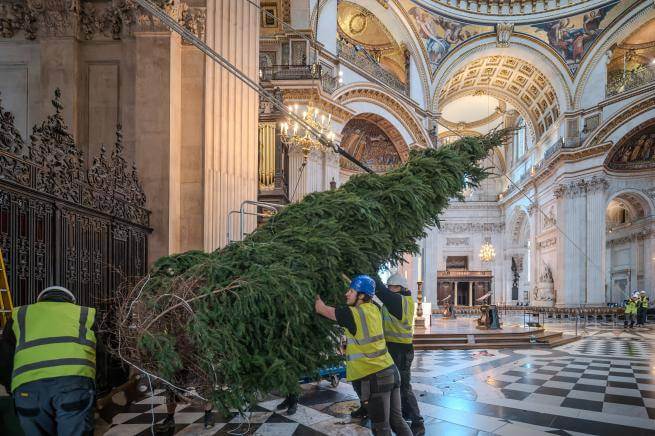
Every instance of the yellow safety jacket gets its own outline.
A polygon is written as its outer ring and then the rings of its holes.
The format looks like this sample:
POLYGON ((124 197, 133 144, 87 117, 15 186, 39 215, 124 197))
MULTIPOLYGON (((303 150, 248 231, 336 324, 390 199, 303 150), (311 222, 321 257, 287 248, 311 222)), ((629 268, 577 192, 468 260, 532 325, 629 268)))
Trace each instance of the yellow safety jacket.
POLYGON ((649 298, 647 297, 642 297, 639 302, 641 307, 647 309, 648 309, 649 305, 649 298))
POLYGON ((415 304, 413 298, 410 296, 402 296, 402 319, 398 319, 391 315, 387 308, 383 306, 382 313, 385 341, 390 342, 405 344, 411 344, 413 340, 413 326, 414 308, 415 304))
POLYGON ((624 313, 627 314, 636 314, 637 312, 637 304, 633 301, 631 300, 626 304, 624 313))
POLYGON ((348 381, 357 380, 390 367, 394 363, 387 349, 383 333, 382 318, 379 308, 371 303, 364 303, 354 307, 349 307, 353 315, 357 333, 353 336, 347 328, 346 330, 347 343, 346 350, 346 377, 348 381))
POLYGON ((67 376, 84 376, 95 380, 96 340, 92 327, 95 319, 95 309, 64 302, 40 302, 12 309, 13 331, 17 341, 15 352, 11 386, 12 392, 25 383, 48 378, 67 376))

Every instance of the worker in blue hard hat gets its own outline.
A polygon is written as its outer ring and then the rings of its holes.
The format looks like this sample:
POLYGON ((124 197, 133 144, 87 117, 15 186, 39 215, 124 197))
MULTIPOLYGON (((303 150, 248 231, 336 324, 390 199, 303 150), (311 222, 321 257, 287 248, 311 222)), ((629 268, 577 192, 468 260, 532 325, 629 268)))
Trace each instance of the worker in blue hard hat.
POLYGON ((369 276, 359 275, 352 280, 345 296, 347 305, 336 308, 326 305, 318 295, 314 306, 317 313, 336 322, 345 329, 347 339, 346 356, 346 378, 356 386, 362 404, 368 411, 372 425, 373 433, 377 435, 391 435, 392 431, 401 436, 411 436, 412 432, 402 416, 400 389, 400 375, 388 351, 384 337, 382 317, 379 307, 372 302, 375 292, 375 281, 369 276))

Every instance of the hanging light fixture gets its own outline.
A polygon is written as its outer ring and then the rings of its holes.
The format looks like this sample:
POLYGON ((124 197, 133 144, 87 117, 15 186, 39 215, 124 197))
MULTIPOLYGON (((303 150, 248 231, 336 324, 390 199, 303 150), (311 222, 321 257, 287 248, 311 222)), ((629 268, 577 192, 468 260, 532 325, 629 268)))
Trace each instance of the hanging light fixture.
MULTIPOLYGON (((311 101, 307 108, 302 114, 303 121, 315 131, 308 129, 298 123, 293 121, 289 118, 280 124, 280 137, 283 142, 290 146, 295 146, 301 149, 303 154, 305 160, 312 149, 320 149, 324 147, 320 139, 326 139, 330 141, 334 141, 336 135, 331 129, 332 114, 321 113, 317 108, 313 107, 311 101), (320 132, 318 135, 313 132, 320 132)), ((289 111, 297 115, 301 115, 297 104, 289 107, 289 111)))
POLYGON ((484 262, 492 262, 495 258, 496 253, 494 248, 491 243, 490 238, 486 238, 480 249, 480 254, 479 252, 480 259, 484 262))

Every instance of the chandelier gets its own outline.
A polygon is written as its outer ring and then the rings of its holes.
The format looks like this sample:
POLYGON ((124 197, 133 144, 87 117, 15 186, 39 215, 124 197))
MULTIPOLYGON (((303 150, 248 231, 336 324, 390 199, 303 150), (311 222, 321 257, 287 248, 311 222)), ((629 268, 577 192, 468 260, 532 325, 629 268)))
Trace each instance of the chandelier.
POLYGON ((312 106, 311 101, 306 109, 300 114, 299 109, 297 104, 289 107, 289 111, 293 114, 298 116, 302 115, 302 118, 305 124, 303 125, 288 118, 280 124, 280 137, 283 143, 289 146, 293 146, 298 148, 302 151, 304 160, 306 160, 311 150, 324 148, 324 144, 320 139, 334 141, 336 134, 330 130, 332 114, 320 113, 320 110, 312 106))
POLYGON ((495 258, 495 250, 489 239, 487 238, 480 248, 480 254, 479 252, 480 259, 484 262, 490 262, 494 260, 495 258))

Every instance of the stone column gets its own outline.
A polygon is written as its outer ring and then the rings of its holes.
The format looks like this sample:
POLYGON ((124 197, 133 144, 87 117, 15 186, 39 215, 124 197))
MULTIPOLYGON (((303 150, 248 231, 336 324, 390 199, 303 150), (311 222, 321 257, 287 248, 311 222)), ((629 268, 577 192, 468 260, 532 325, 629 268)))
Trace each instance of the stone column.
POLYGON ((606 180, 594 176, 588 183, 586 190, 586 249, 588 258, 584 259, 586 267, 587 303, 597 305, 605 303, 605 196, 605 192, 609 184, 606 180))
POLYGON ((559 185, 555 190, 554 194, 557 199, 557 222, 563 234, 560 236, 557 250, 558 260, 558 273, 556 278, 557 306, 569 306, 584 303, 585 285, 584 271, 585 259, 585 251, 586 227, 585 217, 586 213, 585 197, 586 182, 580 181, 559 185))
POLYGON ((474 305, 473 298, 473 282, 471 281, 469 281, 469 288, 468 292, 469 296, 469 306, 473 306, 474 305))
POLYGON ((644 241, 645 264, 644 277, 644 289, 649 296, 651 303, 655 302, 655 234, 652 230, 650 234, 644 241))
POLYGON ((180 111, 181 87, 181 44, 179 36, 166 31, 159 32, 135 32, 135 115, 134 119, 135 157, 140 171, 140 175, 147 198, 147 206, 152 212, 150 224, 154 231, 149 238, 149 264, 158 258, 179 250, 180 182, 180 150, 181 146, 180 111))
MULTIPOLYGON (((259 97, 257 93, 232 74, 217 64, 207 61, 206 66, 205 86, 204 193, 204 249, 210 251, 227 244, 227 218, 229 211, 239 210, 243 200, 257 200, 257 146, 259 97)), ((259 21, 259 9, 247 2, 240 0, 207 1, 207 16, 206 43, 251 79, 258 81, 259 21)), ((254 229, 256 222, 253 217, 247 217, 244 231, 248 233, 254 229)))

